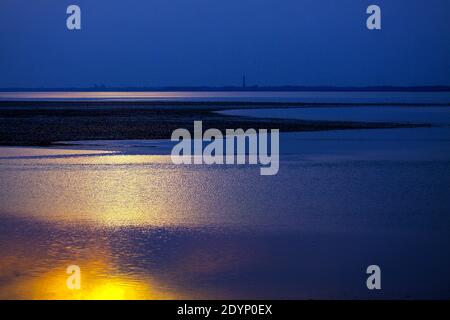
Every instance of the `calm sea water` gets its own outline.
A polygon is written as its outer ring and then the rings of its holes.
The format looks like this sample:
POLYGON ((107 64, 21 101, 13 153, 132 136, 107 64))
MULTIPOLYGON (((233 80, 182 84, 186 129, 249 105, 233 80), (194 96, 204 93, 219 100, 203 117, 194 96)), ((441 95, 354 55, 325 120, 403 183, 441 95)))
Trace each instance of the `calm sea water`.
MULTIPOLYGON (((0 148, 0 298, 143 298, 450 298, 450 197, 450 123, 441 122, 437 128, 364 130, 282 134, 280 172, 272 177, 260 176, 258 166, 174 166, 167 154, 171 144, 165 141, 121 141, 83 143, 74 150, 35 148, 0 148), (382 291, 374 292, 366 290, 366 267, 377 263, 382 269, 382 291), (65 268, 72 264, 80 265, 82 273, 82 289, 78 291, 67 290, 65 268)), ((432 123, 436 116, 424 111, 421 120, 432 123)), ((389 119, 390 110, 385 108, 384 118, 389 119)), ((321 111, 307 110, 319 117, 321 111)))
POLYGON ((450 92, 254 92, 250 91, 228 92, 224 91, 220 92, 178 91, 176 92, 0 92, 0 100, 87 100, 152 101, 174 101, 178 100, 187 101, 245 101, 268 102, 325 102, 329 103, 356 102, 397 103, 450 103, 450 92))
POLYGON ((232 110, 220 111, 221 114, 237 116, 249 116, 259 118, 291 119, 310 120, 343 121, 370 122, 392 122, 405 123, 430 124, 442 126, 446 126, 450 125, 450 114, 449 110, 450 106, 441 106, 437 107, 429 106, 405 107, 379 106, 356 106, 354 107, 321 107, 319 111, 315 108, 297 108, 285 109, 281 108, 275 109, 262 109, 232 110))

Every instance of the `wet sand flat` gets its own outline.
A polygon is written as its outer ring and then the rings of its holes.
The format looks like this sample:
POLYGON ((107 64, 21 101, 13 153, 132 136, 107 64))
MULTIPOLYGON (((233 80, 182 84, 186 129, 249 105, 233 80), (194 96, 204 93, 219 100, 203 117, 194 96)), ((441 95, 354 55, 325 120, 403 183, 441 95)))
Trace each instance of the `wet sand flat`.
POLYGON ((46 146, 59 141, 90 140, 168 139, 176 128, 185 128, 192 131, 194 120, 202 120, 204 129, 215 128, 223 131, 229 128, 255 129, 264 128, 276 128, 283 132, 334 130, 343 129, 358 129, 408 127, 427 126, 422 124, 409 124, 385 122, 375 123, 344 121, 311 121, 295 119, 258 118, 224 115, 214 112, 226 109, 254 108, 295 107, 305 105, 300 103, 286 103, 192 102, 133 102, 89 101, 0 101, 0 145, 46 146))

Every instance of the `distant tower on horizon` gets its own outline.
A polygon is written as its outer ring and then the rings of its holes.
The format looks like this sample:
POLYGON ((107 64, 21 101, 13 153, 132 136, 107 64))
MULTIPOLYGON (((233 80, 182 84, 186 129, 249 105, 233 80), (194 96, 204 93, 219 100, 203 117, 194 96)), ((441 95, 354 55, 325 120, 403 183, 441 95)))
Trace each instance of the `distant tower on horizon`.
POLYGON ((242 88, 245 89, 246 87, 246 77, 244 73, 242 80, 242 88))

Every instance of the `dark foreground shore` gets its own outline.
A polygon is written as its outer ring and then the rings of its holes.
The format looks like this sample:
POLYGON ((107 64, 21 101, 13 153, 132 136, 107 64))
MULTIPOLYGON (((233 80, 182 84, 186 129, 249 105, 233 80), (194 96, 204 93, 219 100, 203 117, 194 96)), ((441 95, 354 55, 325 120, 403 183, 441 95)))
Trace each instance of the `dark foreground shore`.
POLYGON ((76 101, 0 101, 0 145, 31 146, 45 146, 60 141, 91 140, 161 139, 168 139, 176 128, 185 128, 192 131, 194 121, 203 120, 203 129, 216 128, 222 131, 229 128, 237 129, 260 128, 278 129, 282 132, 331 130, 346 129, 365 129, 407 127, 417 127, 418 125, 405 124, 315 121, 290 120, 278 119, 261 119, 222 115, 215 112, 226 109, 290 107, 325 106, 331 106, 326 104, 314 105, 307 105, 299 103, 257 103, 215 102, 186 102, 180 101, 162 102, 76 101))

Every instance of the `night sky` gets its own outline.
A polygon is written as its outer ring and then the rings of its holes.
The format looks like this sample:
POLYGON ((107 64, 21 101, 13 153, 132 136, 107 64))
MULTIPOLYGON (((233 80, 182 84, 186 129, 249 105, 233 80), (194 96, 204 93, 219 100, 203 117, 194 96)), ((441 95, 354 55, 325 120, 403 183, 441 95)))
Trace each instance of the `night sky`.
POLYGON ((450 0, 200 0, 39 0, 0 0, 0 87, 89 87, 99 83, 109 86, 211 86, 240 85, 242 76, 246 73, 248 85, 295 85, 316 86, 425 85, 450 84, 450 0), (71 4, 80 5, 82 13, 82 31, 69 31, 66 27, 66 7, 71 4), (382 30, 369 31, 366 27, 366 7, 371 4, 378 4, 382 10, 382 30))

